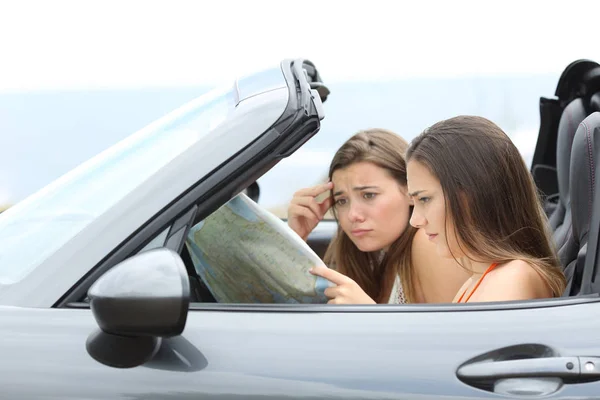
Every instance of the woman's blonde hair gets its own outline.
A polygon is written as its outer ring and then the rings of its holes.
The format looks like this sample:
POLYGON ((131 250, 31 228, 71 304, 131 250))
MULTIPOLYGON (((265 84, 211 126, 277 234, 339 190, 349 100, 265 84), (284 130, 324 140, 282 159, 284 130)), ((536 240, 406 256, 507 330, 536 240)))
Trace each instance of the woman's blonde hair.
POLYGON ((561 296, 565 288, 566 281, 561 269, 546 217, 536 187, 520 153, 508 136, 494 123, 482 117, 470 116, 460 116, 435 123, 412 141, 406 156, 407 162, 414 161, 421 163, 440 181, 446 201, 447 218, 453 222, 455 234, 464 253, 476 257, 474 261, 503 263, 518 259, 528 262, 544 280, 555 296, 561 296))
MULTIPOLYGON (((330 244, 323 260, 332 267, 354 280, 376 303, 387 303, 391 293, 395 279, 399 275, 403 288, 406 302, 414 302, 414 290, 411 257, 411 244, 417 230, 407 223, 405 230, 392 244, 382 260, 377 252, 364 252, 358 249, 338 224, 337 234, 330 244)), ((342 145, 333 158, 329 170, 329 178, 331 179, 335 171, 359 162, 369 162, 383 169, 403 187, 407 187, 406 165, 404 154, 409 144, 395 133, 384 129, 369 129, 360 131, 354 135, 342 145)), ((334 215, 337 221, 337 215, 333 206, 334 215)))

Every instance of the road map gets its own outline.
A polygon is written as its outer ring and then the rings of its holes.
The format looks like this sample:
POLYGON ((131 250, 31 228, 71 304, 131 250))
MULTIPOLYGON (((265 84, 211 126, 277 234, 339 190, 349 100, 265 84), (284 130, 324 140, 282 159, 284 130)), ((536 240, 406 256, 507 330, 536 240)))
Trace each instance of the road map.
POLYGON ((222 206, 205 219, 190 229, 186 243, 196 270, 216 300, 221 303, 326 303, 327 299, 323 293, 324 289, 332 284, 323 278, 312 275, 308 271, 311 267, 325 264, 304 241, 279 218, 262 208, 242 192, 222 206))

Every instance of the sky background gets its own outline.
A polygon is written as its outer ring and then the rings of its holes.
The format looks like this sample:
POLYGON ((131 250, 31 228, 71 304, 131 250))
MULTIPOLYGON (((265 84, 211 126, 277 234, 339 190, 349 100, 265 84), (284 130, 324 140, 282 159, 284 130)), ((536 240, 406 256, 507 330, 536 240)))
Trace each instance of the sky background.
POLYGON ((15 91, 49 89, 80 89, 215 84, 287 57, 304 57, 318 61, 323 74, 329 81, 380 80, 419 76, 461 76, 527 73, 560 73, 565 66, 576 58, 593 58, 599 55, 592 15, 600 11, 600 2, 571 0, 567 3, 529 0, 475 1, 344 1, 328 0, 178 1, 88 0, 16 1, 1 0, 0 5, 0 91, 15 91))

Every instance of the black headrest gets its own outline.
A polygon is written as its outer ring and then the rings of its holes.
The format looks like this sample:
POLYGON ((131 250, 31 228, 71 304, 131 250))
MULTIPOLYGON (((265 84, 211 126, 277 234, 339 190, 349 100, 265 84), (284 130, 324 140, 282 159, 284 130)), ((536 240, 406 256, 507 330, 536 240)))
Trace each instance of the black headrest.
POLYGON ((569 190, 571 150, 575 133, 579 125, 587 115, 583 100, 579 98, 569 103, 563 111, 559 123, 557 138, 557 153, 556 164, 559 194, 559 200, 563 206, 568 207, 570 195, 569 190))
POLYGON ((573 236, 581 245, 587 242, 587 236, 589 229, 592 212, 593 197, 595 189, 595 183, 596 167, 600 160, 600 112, 594 112, 582 121, 579 125, 575 134, 572 146, 572 152, 570 168, 570 182, 571 208, 573 227, 573 236))

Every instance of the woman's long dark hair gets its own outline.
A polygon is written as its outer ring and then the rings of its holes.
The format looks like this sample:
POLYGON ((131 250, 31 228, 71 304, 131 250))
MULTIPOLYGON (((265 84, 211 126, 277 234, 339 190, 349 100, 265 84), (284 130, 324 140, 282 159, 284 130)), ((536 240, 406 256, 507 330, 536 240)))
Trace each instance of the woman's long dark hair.
POLYGON ((510 139, 497 125, 485 118, 473 116, 459 116, 435 123, 413 140, 406 154, 407 162, 415 161, 425 166, 440 181, 446 201, 447 217, 451 218, 458 241, 463 250, 480 262, 495 262, 502 263, 517 259, 524 260, 534 267, 548 285, 554 296, 561 296, 565 286, 565 278, 559 265, 556 251, 536 187, 521 155, 510 139))

